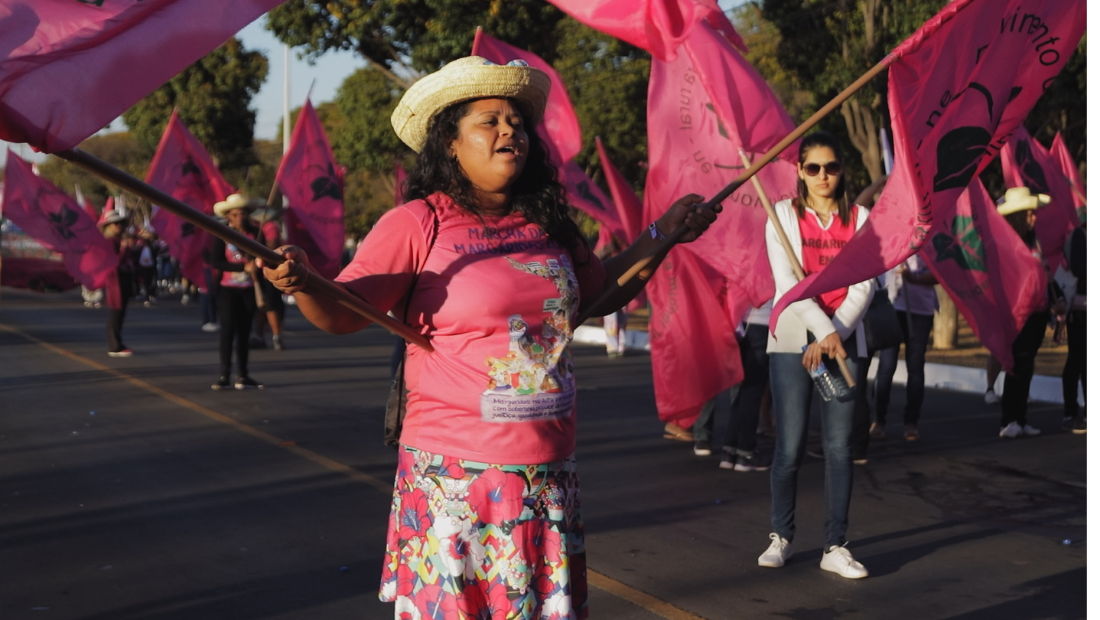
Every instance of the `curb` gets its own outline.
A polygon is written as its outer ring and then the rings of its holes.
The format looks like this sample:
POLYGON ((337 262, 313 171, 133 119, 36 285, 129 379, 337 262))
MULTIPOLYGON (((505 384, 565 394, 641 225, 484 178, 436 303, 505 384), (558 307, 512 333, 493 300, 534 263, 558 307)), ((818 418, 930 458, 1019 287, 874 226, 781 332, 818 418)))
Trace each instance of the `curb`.
MULTIPOLYGON (((933 363, 925 363, 925 383, 927 387, 976 394, 984 394, 986 389, 985 372, 984 368, 975 368, 933 363)), ((1037 402, 1052 403, 1063 403, 1061 377, 1036 375, 1031 384, 1030 399, 1037 402)), ((573 339, 574 343, 606 346, 606 335, 602 327, 583 325, 575 330, 573 339)), ((647 331, 626 330, 626 345, 627 349, 649 351, 649 340, 647 331)), ((908 376, 905 361, 899 358, 898 366, 893 379, 894 384, 905 384, 908 376)), ((995 384, 995 393, 1000 396, 1003 390, 1004 373, 1002 372, 995 384)), ((877 370, 878 362, 877 357, 872 360, 869 374, 873 377, 877 370)), ((1084 397, 1079 386, 1078 391, 1078 404, 1085 405, 1084 397)))

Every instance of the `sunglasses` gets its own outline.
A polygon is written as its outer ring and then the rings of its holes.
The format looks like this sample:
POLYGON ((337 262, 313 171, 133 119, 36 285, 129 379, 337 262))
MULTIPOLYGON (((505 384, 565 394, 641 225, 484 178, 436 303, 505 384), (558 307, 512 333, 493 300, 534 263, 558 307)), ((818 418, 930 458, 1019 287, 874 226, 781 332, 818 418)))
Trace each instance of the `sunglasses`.
POLYGON ((817 177, 822 169, 823 167, 827 176, 838 176, 842 170, 842 167, 840 163, 836 161, 826 162, 825 166, 815 163, 802 164, 802 169, 806 175, 813 177, 817 177))

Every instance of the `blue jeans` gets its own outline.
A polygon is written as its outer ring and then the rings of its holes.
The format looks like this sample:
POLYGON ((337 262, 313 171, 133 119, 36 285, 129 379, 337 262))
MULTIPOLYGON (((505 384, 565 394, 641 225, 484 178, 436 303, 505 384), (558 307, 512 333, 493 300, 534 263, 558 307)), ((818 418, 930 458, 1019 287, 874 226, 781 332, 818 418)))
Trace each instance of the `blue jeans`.
MULTIPOLYGON (((771 353, 769 358, 776 430, 775 454, 771 470, 772 511, 771 515, 772 531, 792 542, 796 528, 794 520, 798 473, 805 451, 811 402, 814 392, 813 382, 802 363, 802 353, 771 353)), ((855 400, 845 403, 835 399, 822 404, 822 445, 825 461, 824 503, 826 516, 824 527, 825 548, 845 544, 852 484, 852 458, 851 437, 856 404, 855 400)), ((853 375, 857 372, 856 358, 850 356, 846 362, 853 375)))
MULTIPOLYGON (((898 311, 897 315, 903 334, 906 347, 906 361, 908 377, 906 387, 906 403, 904 413, 904 424, 917 426, 924 397, 925 379, 924 369, 926 352, 933 323, 933 315, 911 314, 913 333, 909 334, 909 324, 904 312, 898 311)), ((875 382, 875 397, 876 419, 878 424, 885 425, 887 412, 889 407, 892 383, 899 359, 900 347, 879 350, 879 365, 875 382)))

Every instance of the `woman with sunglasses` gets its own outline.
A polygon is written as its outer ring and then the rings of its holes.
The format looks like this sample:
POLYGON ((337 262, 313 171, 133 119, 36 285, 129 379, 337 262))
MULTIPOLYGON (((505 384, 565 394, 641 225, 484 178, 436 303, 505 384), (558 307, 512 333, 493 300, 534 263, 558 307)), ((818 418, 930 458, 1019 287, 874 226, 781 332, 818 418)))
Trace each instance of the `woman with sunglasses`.
MULTIPOLYGON (((771 470, 772 503, 770 545, 757 561, 761 567, 780 568, 790 556, 795 529, 794 518, 798 471, 804 455, 814 383, 808 371, 817 367, 825 356, 847 365, 853 375, 857 373, 857 357, 867 357, 861 319, 870 303, 872 288, 869 280, 791 304, 778 318, 774 334, 769 337, 768 348, 776 430, 775 454, 771 470)), ((778 235, 786 235, 806 276, 821 271, 840 251, 867 219, 868 209, 847 202, 841 146, 835 137, 822 131, 806 136, 800 145, 797 198, 776 203, 775 208, 782 230, 777 230, 769 220, 766 226, 766 245, 775 283, 775 301, 788 292, 799 280, 778 235)), ((845 548, 852 480, 852 458, 851 437, 857 401, 842 402, 835 398, 822 403, 822 447, 825 459, 825 496, 824 553, 819 567, 850 579, 863 578, 869 573, 845 548)))

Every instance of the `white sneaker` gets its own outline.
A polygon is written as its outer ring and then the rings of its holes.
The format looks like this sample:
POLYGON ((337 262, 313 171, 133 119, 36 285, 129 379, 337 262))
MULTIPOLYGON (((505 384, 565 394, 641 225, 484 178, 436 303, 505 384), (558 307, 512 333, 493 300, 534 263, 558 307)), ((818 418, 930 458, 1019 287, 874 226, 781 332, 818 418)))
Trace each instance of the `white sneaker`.
POLYGON ((1041 434, 1041 430, 1034 427, 1029 424, 1025 424, 1022 428, 1022 434, 1026 436, 1036 436, 1041 434))
POLYGON ((1000 398, 997 396, 992 388, 986 390, 984 397, 985 404, 994 404, 1000 401, 1000 398))
POLYGON ((849 579, 858 579, 868 577, 868 570, 860 563, 854 559, 846 547, 834 545, 828 551, 824 553, 820 565, 821 569, 832 572, 849 579))
POLYGON ((758 564, 763 567, 778 568, 783 567, 786 561, 792 554, 790 547, 790 542, 774 532, 768 535, 772 542, 771 542, 767 550, 758 558, 758 564))
POLYGON ((215 332, 219 331, 219 325, 211 322, 212 323, 206 323, 202 325, 202 331, 207 332, 215 332))
POLYGON ((1002 438, 1015 438, 1025 431, 1014 421, 1001 428, 999 435, 1002 438))

